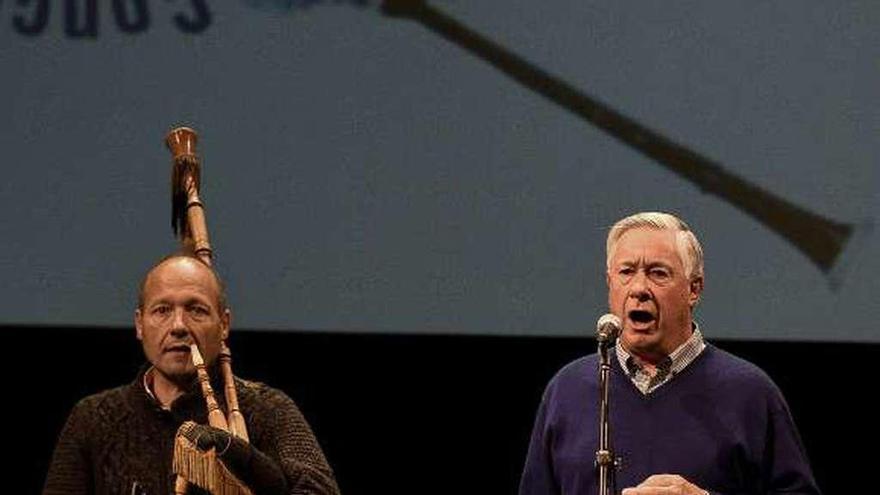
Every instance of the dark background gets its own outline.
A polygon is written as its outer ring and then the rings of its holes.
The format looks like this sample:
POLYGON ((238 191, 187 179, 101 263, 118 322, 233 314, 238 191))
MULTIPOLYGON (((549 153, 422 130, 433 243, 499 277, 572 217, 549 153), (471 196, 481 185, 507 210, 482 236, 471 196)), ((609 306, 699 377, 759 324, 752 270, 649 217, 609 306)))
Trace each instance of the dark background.
MULTIPOLYGON (((594 342, 591 338, 549 338, 254 332, 234 332, 231 344, 236 374, 284 389, 298 403, 318 436, 345 494, 389 494, 515 493, 533 419, 544 385, 560 366, 581 355, 593 352, 594 342)), ((3 327, 7 352, 3 367, 8 386, 6 408, 11 417, 13 443, 6 443, 7 456, 7 493, 39 493, 54 443, 68 411, 81 396, 131 381, 143 359, 132 329, 3 327)), ((870 487, 874 455, 871 450, 878 440, 869 385, 880 350, 876 344, 713 341, 716 345, 758 364, 770 374, 784 392, 798 424, 820 485, 826 494, 841 494, 870 487)))

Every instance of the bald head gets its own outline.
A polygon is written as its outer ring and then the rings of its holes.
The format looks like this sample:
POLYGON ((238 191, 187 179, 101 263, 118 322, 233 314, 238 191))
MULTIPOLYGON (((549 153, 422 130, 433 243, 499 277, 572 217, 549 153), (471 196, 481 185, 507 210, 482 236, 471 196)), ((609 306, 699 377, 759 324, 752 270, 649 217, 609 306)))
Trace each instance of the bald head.
POLYGON ((159 268, 174 264, 179 264, 184 268, 188 268, 198 270, 205 270, 210 274, 214 284, 213 290, 216 295, 217 308, 221 311, 227 310, 227 299, 225 291, 225 286, 218 274, 214 269, 199 258, 195 256, 186 254, 173 254, 162 259, 151 267, 146 273, 139 284, 138 299, 138 303, 137 308, 142 310, 145 302, 145 296, 148 284, 154 274, 159 268))
POLYGON ((194 257, 177 255, 162 260, 147 273, 141 285, 139 306, 134 315, 134 321, 137 339, 141 341, 146 358, 153 366, 153 384, 157 397, 164 394, 166 399, 173 399, 181 393, 196 371, 191 354, 191 345, 197 345, 207 365, 212 365, 220 355, 230 329, 231 313, 226 306, 221 282, 214 271, 202 261, 194 257))

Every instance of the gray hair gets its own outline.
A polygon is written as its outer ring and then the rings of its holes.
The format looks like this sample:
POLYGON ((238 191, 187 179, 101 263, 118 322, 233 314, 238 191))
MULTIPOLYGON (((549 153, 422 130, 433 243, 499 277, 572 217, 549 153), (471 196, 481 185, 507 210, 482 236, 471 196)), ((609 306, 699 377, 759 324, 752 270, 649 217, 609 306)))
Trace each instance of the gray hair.
POLYGON ((676 233, 676 243, 678 252, 684 266, 688 281, 703 277, 704 262, 702 248, 698 240, 687 224, 679 218, 671 214, 659 212, 640 212, 622 219, 615 223, 609 231, 606 243, 606 268, 610 270, 610 262, 619 240, 627 231, 640 228, 644 228, 665 231, 671 231, 676 233))

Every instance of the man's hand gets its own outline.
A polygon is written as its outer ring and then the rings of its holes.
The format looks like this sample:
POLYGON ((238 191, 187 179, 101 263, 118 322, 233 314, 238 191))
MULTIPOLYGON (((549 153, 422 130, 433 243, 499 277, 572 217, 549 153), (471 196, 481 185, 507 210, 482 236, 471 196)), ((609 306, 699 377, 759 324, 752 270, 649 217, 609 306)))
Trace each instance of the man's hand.
POLYGON ((201 450, 205 451, 214 448, 218 457, 228 469, 256 493, 267 494, 287 494, 287 482, 280 467, 275 461, 252 445, 239 438, 235 437, 227 432, 217 428, 188 421, 181 426, 180 431, 201 450))
POLYGON ((657 474, 649 477, 636 487, 623 489, 622 495, 709 495, 709 492, 691 483, 687 480, 679 475, 665 474, 657 474))
POLYGON ((190 421, 185 428, 181 428, 181 432, 202 451, 206 451, 212 448, 216 449, 219 455, 226 452, 229 448, 232 441, 232 437, 230 433, 214 427, 207 425, 198 424, 190 421))

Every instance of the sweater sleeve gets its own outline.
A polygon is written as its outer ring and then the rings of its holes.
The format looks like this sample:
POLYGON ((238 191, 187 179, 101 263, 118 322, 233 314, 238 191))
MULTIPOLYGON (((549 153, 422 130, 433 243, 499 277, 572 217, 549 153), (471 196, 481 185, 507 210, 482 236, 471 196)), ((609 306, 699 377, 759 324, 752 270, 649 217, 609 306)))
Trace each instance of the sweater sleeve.
MULTIPOLYGON (((821 493, 814 479, 806 454, 790 411, 781 392, 768 380, 768 392, 767 412, 768 418, 762 465, 763 476, 761 493, 767 495, 820 495, 821 493)), ((707 490, 710 495, 751 495, 751 493, 735 493, 707 490)))
POLYGON ((43 495, 85 495, 93 492, 89 457, 86 446, 87 428, 89 415, 85 402, 81 401, 74 408, 67 420, 62 430, 55 448, 44 485, 43 495))
POLYGON ((318 494, 323 495, 339 495, 339 489, 331 469, 310 427, 294 402, 286 395, 280 392, 273 393, 268 401, 271 417, 267 439, 267 445, 262 451, 277 461, 286 479, 290 495, 318 494))
POLYGON ((765 472, 767 476, 768 493, 772 494, 801 495, 819 495, 820 491, 814 479, 807 456, 797 429, 786 402, 779 390, 775 389, 776 393, 769 404, 770 412, 769 430, 767 435, 765 472))
POLYGON ((538 409, 520 482, 519 495, 552 495, 561 493, 553 476, 552 457, 550 450, 550 434, 547 427, 547 405, 548 391, 545 392, 538 409))

